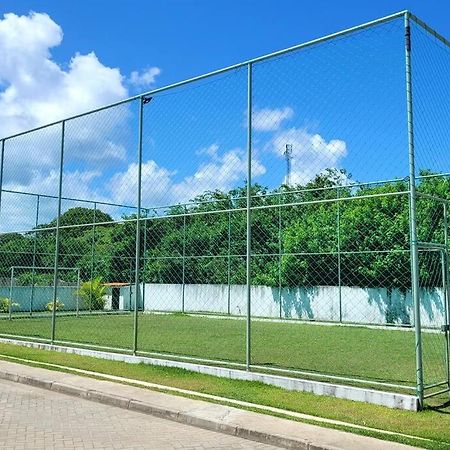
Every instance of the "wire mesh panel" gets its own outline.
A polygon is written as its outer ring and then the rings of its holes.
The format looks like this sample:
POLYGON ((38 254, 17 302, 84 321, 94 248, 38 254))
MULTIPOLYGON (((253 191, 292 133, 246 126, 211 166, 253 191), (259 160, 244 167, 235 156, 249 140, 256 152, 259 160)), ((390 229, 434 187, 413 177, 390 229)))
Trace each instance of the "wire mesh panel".
MULTIPOLYGON (((136 221, 138 186, 136 177, 138 164, 138 110, 139 102, 135 101, 108 108, 66 121, 64 137, 64 156, 61 213, 59 224, 59 244, 58 263, 62 266, 66 264, 79 267, 81 272, 80 289, 80 314, 75 319, 57 310, 55 340, 114 348, 131 349, 133 345, 133 315, 135 296, 133 288, 135 281, 136 221), (119 288, 119 306, 113 309, 112 298, 114 288, 119 288)), ((58 285, 58 292, 63 288, 58 285)))
POLYGON ((417 218, 418 238, 420 247, 419 253, 420 312, 422 335, 423 365, 423 373, 426 395, 433 395, 449 388, 448 361, 448 223, 447 212, 449 196, 449 162, 450 136, 447 124, 450 117, 450 108, 448 102, 443 100, 450 96, 450 86, 448 74, 450 69, 450 43, 436 33, 415 17, 411 24, 412 86, 412 96, 414 104, 414 138, 415 173, 418 199, 417 204, 417 218))
POLYGON ((448 372, 449 368, 448 361, 448 331, 445 327, 448 323, 448 303, 446 282, 448 266, 447 256, 444 250, 430 247, 421 249, 419 253, 420 271, 420 281, 421 313, 423 344, 423 364, 425 389, 435 389, 436 385, 441 386, 448 386, 448 372))
POLYGON ((448 154, 450 138, 450 132, 447 125, 450 119, 450 106, 448 102, 441 100, 449 98, 450 92, 450 83, 448 75, 450 68, 450 48, 448 40, 443 42, 432 30, 425 29, 422 24, 412 22, 411 29, 412 75, 414 110, 416 175, 448 175, 448 154))
POLYGON ((258 163, 253 164, 253 182, 262 183, 252 200, 252 315, 257 316, 277 316, 290 321, 274 325, 255 319, 252 323, 252 363, 258 366, 300 370, 313 376, 317 372, 352 378, 363 378, 409 385, 414 384, 414 334, 408 331, 356 329, 353 324, 384 325, 410 325, 411 289, 409 266, 408 184, 402 180, 408 173, 407 152, 398 151, 407 145, 404 96, 404 24, 401 18, 255 64, 253 76, 253 157, 258 163), (403 355, 383 373, 379 367, 391 358, 393 353, 403 355), (336 323, 341 325, 307 325, 304 321, 336 323), (311 360, 308 348, 321 355, 320 361, 311 360), (265 173, 259 167, 271 167, 265 173))
POLYGON ((176 354, 180 356, 214 360, 245 361, 245 324, 243 320, 217 318, 232 311, 231 298, 236 295, 231 290, 231 269, 240 261, 232 253, 232 236, 245 239, 235 234, 233 219, 236 205, 233 199, 244 189, 248 166, 246 155, 246 128, 247 70, 243 68, 153 95, 144 104, 142 183, 142 207, 149 214, 144 223, 145 231, 143 279, 145 288, 145 311, 139 322, 139 351, 176 354))
POLYGON ((55 236, 54 230, 46 226, 57 214, 58 182, 62 132, 61 123, 9 139, 4 142, 4 152, 2 168, 2 197, 0 217, 2 235, 1 236, 0 262, 2 274, 1 283, 2 294, 1 301, 2 318, 0 328, 0 333, 45 339, 51 339, 51 314, 47 307, 53 296, 55 236), (46 267, 45 271, 39 270, 35 267, 46 267))

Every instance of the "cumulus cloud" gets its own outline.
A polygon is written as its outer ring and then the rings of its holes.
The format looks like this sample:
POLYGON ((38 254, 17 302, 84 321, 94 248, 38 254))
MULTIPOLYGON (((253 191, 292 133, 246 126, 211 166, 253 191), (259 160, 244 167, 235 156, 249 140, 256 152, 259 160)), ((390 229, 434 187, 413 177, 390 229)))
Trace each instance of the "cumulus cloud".
MULTIPOLYGON (((55 63, 50 50, 62 44, 63 34, 62 28, 46 14, 33 13, 21 16, 9 12, 0 18, 0 137, 7 136, 84 112, 127 97, 128 91, 119 69, 104 66, 94 53, 82 54, 77 53, 63 66, 55 63)), ((96 200, 110 200, 101 191, 101 172, 120 163, 126 166, 130 127, 127 121, 130 117, 129 106, 125 105, 66 122, 63 195, 96 200)), ((4 189, 53 195, 57 194, 61 140, 61 124, 5 141, 4 189)), ((22 200, 29 197, 8 194, 11 199, 10 204, 2 203, 2 213, 17 224, 25 222, 18 217, 27 209, 22 200)), ((42 217, 54 215, 53 206, 45 207, 43 202, 42 217)))
POLYGON ((140 71, 132 71, 129 78, 129 83, 135 86, 140 88, 144 88, 152 86, 155 82, 157 76, 161 74, 161 69, 157 67, 151 67, 140 71))
MULTIPOLYGON (((238 148, 219 153, 219 145, 214 144, 206 149, 215 150, 209 153, 209 159, 198 166, 193 175, 187 176, 180 181, 176 181, 177 172, 165 169, 152 160, 142 163, 142 203, 146 207, 175 204, 181 202, 187 202, 205 191, 219 189, 225 191, 231 189, 244 180, 247 175, 247 161, 246 152, 238 148)), ((138 165, 133 163, 129 165, 126 171, 115 174, 111 181, 111 192, 114 199, 121 202, 133 202, 136 198, 138 165)), ((255 159, 252 166, 252 175, 256 177, 265 173, 266 169, 259 161, 255 159)))
POLYGON ((252 125, 254 130, 259 131, 275 131, 279 129, 284 121, 289 119, 293 117, 294 113, 293 109, 289 107, 283 107, 285 108, 273 109, 269 108, 257 109, 253 111, 252 116, 252 125))
POLYGON ((289 129, 278 132, 271 141, 268 148, 278 156, 282 157, 285 150, 286 144, 292 144, 292 165, 291 184, 305 184, 314 178, 317 174, 321 173, 328 168, 337 168, 342 160, 347 154, 347 147, 345 141, 337 139, 327 141, 319 134, 315 134, 309 133, 306 129, 293 127, 289 129))
POLYGON ((22 17, 8 12, 0 21, 0 136, 5 136, 47 123, 55 121, 126 97, 128 93, 119 69, 107 67, 101 63, 93 52, 85 55, 76 53, 69 62, 67 69, 64 69, 53 60, 50 50, 61 44, 63 37, 62 29, 47 14, 33 13, 22 17))
MULTIPOLYGON (((31 230, 35 225, 35 217, 37 205, 37 196, 28 194, 20 194, 20 192, 32 192, 40 194, 39 205, 39 224, 47 223, 55 218, 57 214, 58 203, 57 199, 59 179, 59 171, 55 169, 48 172, 36 171, 32 174, 32 178, 24 184, 19 182, 7 183, 3 188, 7 191, 2 193, 1 224, 1 231, 20 231, 31 230)), ((108 200, 93 188, 93 183, 102 176, 99 171, 75 171, 64 174, 63 197, 92 199, 95 195, 97 201, 108 200)), ((67 201, 63 201, 63 210, 75 206, 86 206, 86 204, 67 201)))
POLYGON ((202 148, 196 151, 196 155, 199 156, 206 155, 210 157, 215 158, 217 157, 217 153, 219 149, 219 145, 216 143, 214 143, 207 147, 202 148))
MULTIPOLYGON (((187 177, 181 182, 173 185, 171 191, 174 199, 179 199, 183 201, 190 199, 208 190, 213 190, 217 189, 225 191, 234 187, 247 178, 247 159, 246 152, 238 148, 227 151, 222 155, 215 154, 212 160, 201 164, 193 175, 187 177)), ((252 176, 256 177, 265 173, 266 169, 256 158, 252 163, 252 176)))
MULTIPOLYGON (((142 163, 142 202, 146 207, 149 203, 151 206, 164 204, 167 200, 167 194, 171 188, 172 177, 175 173, 168 170, 157 165, 156 161, 150 160, 142 163)), ((136 204, 138 184, 138 163, 130 163, 124 172, 118 172, 111 178, 110 187, 111 196, 116 202, 132 204, 136 204)))

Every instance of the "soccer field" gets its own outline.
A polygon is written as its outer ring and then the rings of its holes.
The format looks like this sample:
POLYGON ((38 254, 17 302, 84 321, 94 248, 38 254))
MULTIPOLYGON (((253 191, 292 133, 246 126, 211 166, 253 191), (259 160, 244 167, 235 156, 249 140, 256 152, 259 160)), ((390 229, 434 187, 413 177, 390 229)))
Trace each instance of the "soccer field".
MULTIPOLYGON (((289 368, 318 374, 357 378, 413 386, 415 374, 414 359, 414 334, 412 330, 406 330, 310 324, 298 322, 275 322, 253 320, 252 325, 251 365, 272 368, 289 368)), ((245 363, 245 321, 228 318, 219 318, 173 314, 144 314, 139 316, 138 347, 139 352, 161 353, 240 363, 245 363)), ((133 315, 118 315, 58 316, 56 324, 56 340, 93 346, 104 346, 121 349, 132 349, 133 335, 133 315)), ((51 331, 51 317, 15 318, 10 321, 6 319, 0 321, 0 334, 48 339, 51 331)), ((424 349, 436 344, 436 333, 424 333, 424 349)), ((439 361, 428 360, 430 367, 439 367, 439 361)), ((434 356, 438 352, 429 353, 434 356)))

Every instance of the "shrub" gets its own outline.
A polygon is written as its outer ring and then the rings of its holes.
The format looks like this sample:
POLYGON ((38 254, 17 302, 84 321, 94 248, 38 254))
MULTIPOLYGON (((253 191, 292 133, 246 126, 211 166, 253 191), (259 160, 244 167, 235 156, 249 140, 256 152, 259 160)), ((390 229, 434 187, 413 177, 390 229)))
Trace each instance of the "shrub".
MULTIPOLYGON (((58 299, 57 298, 55 303, 56 307, 56 311, 59 311, 63 310, 65 305, 58 299)), ((52 300, 46 304, 46 309, 49 311, 53 311, 53 300, 52 300)))
POLYGON ((1 297, 3 298, 0 298, 0 312, 7 313, 10 311, 10 307, 12 311, 21 309, 19 304, 14 302, 12 304, 10 299, 5 297, 1 297))
POLYGON ((101 277, 97 277, 92 280, 87 281, 83 283, 78 291, 78 295, 81 297, 84 309, 99 310, 103 310, 105 306, 106 302, 105 296, 107 289, 103 283, 101 277))

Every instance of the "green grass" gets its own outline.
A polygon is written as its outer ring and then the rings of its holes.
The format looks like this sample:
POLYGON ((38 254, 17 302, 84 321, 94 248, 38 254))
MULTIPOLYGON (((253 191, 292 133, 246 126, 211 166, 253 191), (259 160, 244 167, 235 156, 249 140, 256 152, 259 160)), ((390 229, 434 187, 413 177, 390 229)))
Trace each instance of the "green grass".
MULTIPOLYGON (((296 322, 286 323, 263 321, 252 321, 252 364, 273 367, 293 368, 313 372, 391 382, 413 386, 415 375, 414 334, 411 330, 405 331, 348 326, 329 326, 296 322)), ((245 359, 245 321, 173 314, 161 315, 145 314, 139 316, 138 348, 142 352, 157 352, 244 363, 245 359)), ((60 315, 56 324, 56 340, 69 341, 93 345, 131 349, 133 337, 133 315, 97 315, 77 317, 60 315)), ((50 317, 32 318, 17 318, 10 320, 0 319, 0 333, 45 338, 50 338, 51 322, 50 317)), ((442 352, 435 348, 442 336, 434 334, 425 334, 424 339, 425 356, 427 381, 441 381, 442 352)))
POLYGON ((141 364, 136 365, 81 356, 34 349, 0 343, 0 354, 77 368, 170 386, 273 407, 336 420, 428 439, 433 441, 422 441, 395 436, 391 437, 371 432, 358 431, 358 433, 370 435, 432 449, 450 449, 450 409, 428 410, 418 413, 390 409, 379 406, 298 392, 293 392, 260 383, 225 379, 187 371, 181 369, 152 366, 141 364))

